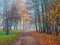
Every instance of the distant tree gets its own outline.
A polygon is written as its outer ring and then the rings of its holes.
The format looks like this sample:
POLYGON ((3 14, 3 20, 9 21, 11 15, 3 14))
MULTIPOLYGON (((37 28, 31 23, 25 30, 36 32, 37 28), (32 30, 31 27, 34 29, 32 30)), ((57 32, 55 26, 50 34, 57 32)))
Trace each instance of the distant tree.
POLYGON ((18 10, 15 4, 10 7, 9 8, 11 9, 8 9, 8 5, 9 7, 8 2, 8 0, 4 0, 4 6, 3 19, 3 28, 6 32, 7 36, 9 34, 9 30, 11 30, 12 24, 15 23, 14 27, 17 28, 17 23, 18 25, 17 21, 19 17, 18 14, 18 10))
POLYGON ((10 17, 9 21, 11 21, 11 28, 14 23, 14 30, 16 28, 17 30, 18 21, 19 17, 18 13, 18 9, 15 4, 13 6, 13 3, 11 9, 10 13, 10 17))
POLYGON ((7 0, 4 0, 4 15, 3 13, 4 17, 3 15, 4 24, 3 28, 6 32, 7 36, 9 33, 9 31, 8 26, 9 28, 8 23, 8 18, 7 11, 8 5, 7 4, 7 0), (4 20, 4 18, 5 18, 5 19, 4 20))

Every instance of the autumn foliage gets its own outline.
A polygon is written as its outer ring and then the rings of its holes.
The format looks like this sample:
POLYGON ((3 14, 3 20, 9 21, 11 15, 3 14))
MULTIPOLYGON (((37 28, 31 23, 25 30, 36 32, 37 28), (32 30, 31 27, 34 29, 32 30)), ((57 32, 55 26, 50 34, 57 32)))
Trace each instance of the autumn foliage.
POLYGON ((50 22, 54 24, 58 23, 57 22, 57 18, 60 17, 60 0, 57 1, 53 0, 50 4, 50 22))

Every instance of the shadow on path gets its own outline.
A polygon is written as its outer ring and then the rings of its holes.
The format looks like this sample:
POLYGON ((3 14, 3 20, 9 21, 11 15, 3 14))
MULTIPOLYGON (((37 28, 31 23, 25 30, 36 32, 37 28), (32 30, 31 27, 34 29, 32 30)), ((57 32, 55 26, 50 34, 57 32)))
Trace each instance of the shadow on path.
POLYGON ((34 37, 30 36, 29 32, 26 32, 22 33, 21 37, 15 42, 14 41, 13 45, 39 45, 38 41, 33 38, 34 37))

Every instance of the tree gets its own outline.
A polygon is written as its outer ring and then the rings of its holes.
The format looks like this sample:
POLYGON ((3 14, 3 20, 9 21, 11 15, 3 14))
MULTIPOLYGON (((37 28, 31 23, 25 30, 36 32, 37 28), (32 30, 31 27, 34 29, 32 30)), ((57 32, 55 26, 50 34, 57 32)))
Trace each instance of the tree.
POLYGON ((15 4, 12 4, 11 10, 10 13, 10 17, 9 21, 11 21, 11 28, 13 24, 14 26, 14 30, 16 28, 17 30, 18 20, 20 18, 18 14, 18 9, 15 4))
POLYGON ((33 4, 34 11, 35 15, 35 22, 36 30, 37 32, 41 32, 41 28, 40 19, 40 12, 39 5, 40 7, 39 2, 38 0, 32 0, 33 4))
POLYGON ((9 0, 8 2, 8 0, 4 0, 4 6, 3 19, 3 24, 4 22, 3 28, 6 32, 7 36, 9 34, 9 30, 11 30, 12 24, 15 23, 15 27, 17 28, 17 23, 18 25, 17 21, 19 17, 18 14, 18 10, 15 4, 15 3, 11 5, 13 6, 11 7, 8 6, 12 6, 10 5, 8 5, 9 0), (9 8, 10 8, 10 9, 9 10, 9 8))
POLYGON ((7 0, 4 0, 4 14, 3 18, 4 22, 4 26, 3 27, 6 32, 7 36, 9 33, 9 31, 8 26, 9 28, 8 23, 8 18, 7 11, 8 5, 7 4, 7 0), (4 18, 5 18, 5 19, 4 20, 4 18))
POLYGON ((57 1, 58 0, 53 0, 50 6, 50 12, 52 15, 51 14, 51 19, 52 21, 51 21, 53 24, 55 28, 54 29, 55 35, 58 35, 58 31, 59 33, 58 28, 59 26, 57 24, 58 20, 57 22, 58 18, 57 20, 58 16, 60 17, 59 15, 60 13, 59 12, 60 8, 59 10, 60 5, 59 7, 60 1, 59 0, 57 1), (53 20, 52 19, 53 17, 55 19, 53 20))

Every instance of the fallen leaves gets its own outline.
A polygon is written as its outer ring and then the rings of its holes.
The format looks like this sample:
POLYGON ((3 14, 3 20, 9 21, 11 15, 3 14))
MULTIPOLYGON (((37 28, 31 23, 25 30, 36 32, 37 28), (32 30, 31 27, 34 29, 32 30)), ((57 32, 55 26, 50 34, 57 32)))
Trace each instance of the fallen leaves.
POLYGON ((40 33, 38 33, 34 31, 30 32, 31 35, 36 39, 37 39, 38 42, 42 45, 60 45, 60 43, 56 40, 59 39, 55 36, 46 34, 40 33))

